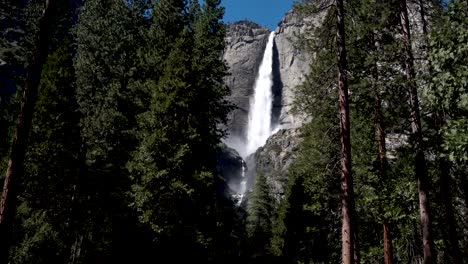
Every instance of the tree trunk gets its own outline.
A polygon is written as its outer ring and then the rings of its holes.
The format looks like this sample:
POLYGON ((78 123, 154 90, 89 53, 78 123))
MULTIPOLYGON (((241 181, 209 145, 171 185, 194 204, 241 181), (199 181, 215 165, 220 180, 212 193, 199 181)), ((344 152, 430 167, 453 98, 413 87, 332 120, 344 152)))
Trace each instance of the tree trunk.
POLYGON ((385 220, 383 224, 384 240, 384 263, 386 264, 390 264, 393 262, 393 258, 392 239, 391 237, 389 223, 386 221, 385 220))
POLYGON ((359 237, 358 230, 359 232, 359 227, 357 223, 354 221, 356 221, 353 217, 353 225, 354 249, 354 262, 355 264, 359 264, 361 255, 360 254, 360 245, 358 237, 359 237))
MULTIPOLYGON (((382 112, 381 99, 376 86, 374 90, 375 94, 375 116, 376 132, 378 141, 379 151, 379 166, 380 182, 386 182, 386 166, 387 162, 386 157, 386 152, 385 133, 383 123, 383 116, 382 112)), ((384 254, 384 264, 391 264, 393 256, 392 255, 392 242, 388 220, 384 220, 383 225, 384 254)))
POLYGON ((52 2, 55 0, 47 0, 44 11, 40 20, 39 33, 32 59, 28 69, 28 73, 24 88, 20 111, 18 115, 17 124, 13 143, 11 149, 11 153, 6 174, 0 205, 0 263, 8 263, 9 246, 12 224, 16 209, 16 204, 19 180, 23 172, 23 166, 27 142, 32 121, 34 106, 37 99, 39 83, 43 65, 47 56, 49 44, 49 31, 51 16, 52 2))
POLYGON ((453 210, 452 204, 451 185, 450 166, 449 161, 442 157, 439 161, 439 167, 441 172, 440 179, 440 190, 444 207, 444 220, 446 225, 446 229, 444 231, 444 238, 445 250, 447 251, 444 255, 448 254, 448 263, 458 264, 462 263, 459 250, 458 243, 456 227, 456 223, 453 210))
POLYGON ((424 45, 426 49, 427 48, 428 42, 428 33, 426 15, 424 3, 424 0, 419 0, 420 14, 422 26, 422 30, 425 41, 424 45))
MULTIPOLYGON (((460 180, 460 184, 461 184, 460 188, 463 194, 464 204, 464 212, 462 216, 466 219, 468 219, 468 176, 466 172, 467 170, 465 166, 467 165, 462 165, 463 168, 461 173, 457 173, 458 176, 460 180)), ((461 250, 462 256, 465 257, 468 255, 468 247, 466 241, 468 241, 467 223, 466 222, 462 224, 462 236, 464 241, 465 241, 462 245, 461 250)), ((458 171, 462 168, 457 168, 458 171)))
MULTIPOLYGON (((450 167, 449 161, 445 158, 439 158, 438 163, 439 169, 441 173, 440 177, 440 189, 444 207, 444 220, 447 228, 444 232, 444 241, 446 250, 451 259, 450 263, 461 264, 460 253, 459 249, 454 215, 452 205, 452 201, 450 167)), ((428 26, 425 8, 423 0, 419 0, 420 14, 424 39, 424 46, 426 54, 429 52, 428 48, 428 26)), ((437 111, 435 118, 435 128, 439 129, 446 123, 446 119, 441 111, 437 111)), ((428 60, 428 68, 429 76, 432 76, 433 68, 430 60, 428 60)))
POLYGON ((353 183, 351 169, 351 155, 350 132, 349 109, 347 78, 347 67, 345 43, 344 8, 342 0, 336 0, 337 16, 337 39, 336 39, 338 54, 338 79, 339 101, 340 123, 341 145, 341 191, 342 213, 342 263, 346 264, 350 264, 354 263, 355 254, 354 249, 355 245, 354 236, 354 204, 353 183))
POLYGON ((423 144, 421 123, 418 96, 415 78, 414 61, 412 50, 411 37, 406 0, 400 0, 400 13, 402 33, 405 46, 406 56, 404 63, 404 68, 406 83, 410 96, 411 118, 412 142, 415 153, 415 171, 418 187, 420 218, 422 227, 423 245, 423 252, 424 254, 423 263, 426 264, 435 262, 434 246, 432 232, 429 203, 429 198, 427 178, 428 176, 426 162, 423 150, 423 144))

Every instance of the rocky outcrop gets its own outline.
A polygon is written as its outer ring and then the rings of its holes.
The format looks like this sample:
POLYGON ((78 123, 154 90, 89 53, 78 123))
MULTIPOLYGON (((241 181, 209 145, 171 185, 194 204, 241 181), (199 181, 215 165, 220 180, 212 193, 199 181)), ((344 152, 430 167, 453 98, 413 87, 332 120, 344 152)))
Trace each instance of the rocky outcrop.
POLYGON ((247 126, 248 119, 249 103, 250 97, 253 93, 254 84, 263 55, 270 31, 266 28, 263 28, 257 24, 247 21, 240 21, 229 25, 226 39, 227 47, 224 54, 224 58, 229 68, 230 75, 226 79, 226 84, 230 87, 231 93, 229 99, 237 108, 229 114, 228 129, 232 138, 237 137, 244 141, 245 130, 247 126))
MULTIPOLYGON (((289 168, 296 158, 296 150, 297 150, 301 139, 300 136, 300 129, 282 129, 270 137, 264 146, 256 151, 254 155, 255 165, 255 175, 261 173, 266 175, 268 185, 270 190, 270 194, 278 201, 283 197, 285 190, 289 168)), ((247 183, 249 187, 253 186, 253 177, 251 182, 247 183)))
POLYGON ((242 172, 242 167, 243 161, 237 151, 223 144, 220 148, 219 152, 217 156, 217 170, 223 185, 218 188, 223 193, 228 196, 234 195, 237 190, 239 185, 242 180, 241 176, 242 172))
POLYGON ((292 110, 296 87, 302 83, 310 68, 311 56, 300 47, 298 36, 308 30, 313 26, 317 26, 322 20, 322 16, 320 14, 308 17, 301 17, 293 11, 289 11, 281 21, 275 31, 274 60, 273 70, 274 76, 274 82, 273 91, 275 96, 273 104, 273 118, 277 118, 272 122, 279 125, 280 130, 269 138, 264 146, 256 151, 253 157, 250 157, 247 163, 250 171, 248 175, 249 179, 248 184, 250 191, 254 183, 255 175, 261 173, 266 175, 268 185, 272 196, 278 201, 283 197, 287 180, 289 167, 294 162, 297 148, 300 142, 300 128, 304 123, 308 121, 306 117, 293 113, 292 110))
MULTIPOLYGON (((275 40, 273 48, 273 85, 272 89, 274 97, 272 113, 272 125, 282 129, 268 139, 267 144, 245 160, 247 184, 247 189, 251 190, 255 180, 255 174, 264 173, 267 178, 267 183, 271 190, 272 195, 279 200, 284 193, 285 184, 287 180, 287 171, 294 159, 294 152, 299 143, 298 128, 307 120, 303 117, 292 113, 292 108, 296 86, 300 84, 309 70, 310 57, 298 46, 296 36, 309 29, 311 24, 317 24, 318 18, 311 19, 299 17, 296 13, 290 11, 281 21, 275 31, 275 40)), ((231 147, 242 150, 245 139, 248 117, 249 106, 260 64, 263 58, 264 51, 268 38, 269 30, 261 27, 254 23, 245 21, 241 21, 229 25, 226 41, 227 46, 224 56, 231 74, 226 80, 226 84, 231 88, 231 95, 229 99, 237 108, 230 114, 228 124, 229 137, 225 142, 231 147)), ((231 190, 235 191, 239 179, 239 175, 228 175, 231 190)), ((234 174, 239 172, 239 168, 231 168, 234 174)))
MULTIPOLYGON (((251 190, 255 181, 255 176, 259 173, 265 174, 271 194, 278 200, 283 196, 287 177, 287 170, 294 160, 299 141, 299 129, 307 120, 304 116, 293 114, 292 110, 296 87, 302 83, 310 68, 311 58, 299 44, 298 36, 322 22, 323 14, 317 14, 307 17, 301 17, 293 11, 289 11, 276 27, 273 51, 273 85, 272 89, 274 97, 272 113, 272 124, 280 130, 269 138, 266 144, 245 160, 247 184, 247 190, 251 190)), ((264 51, 268 38, 269 30, 249 21, 235 22, 229 26, 227 38, 227 46, 224 57, 230 69, 231 76, 226 79, 226 83, 230 87, 232 95, 229 99, 236 105, 237 109, 230 114, 228 124, 229 138, 225 141, 230 147, 241 150, 246 143, 245 134, 247 126, 249 106, 255 83, 259 66, 263 58, 264 51)), ((228 177, 235 184, 231 184, 230 189, 235 191, 235 187, 240 178, 233 175, 228 177)), ((239 169, 232 169, 238 173, 239 169)))
MULTIPOLYGON (((276 35, 275 40, 275 46, 277 53, 278 72, 280 84, 275 83, 275 86, 280 85, 281 98, 275 98, 274 107, 273 111, 279 112, 278 118, 278 122, 282 128, 298 128, 307 120, 304 116, 292 114, 292 109, 296 87, 302 83, 310 68, 311 57, 308 53, 304 51, 300 44, 298 36, 308 30, 313 26, 317 26, 322 19, 322 15, 317 15, 306 17, 302 17, 293 11, 289 11, 280 22, 275 31, 276 35)), ((276 96, 279 91, 275 91, 276 96)))
MULTIPOLYGON (((278 125, 282 128, 296 128, 301 126, 306 120, 303 116, 295 115, 291 111, 294 99, 295 89, 303 80, 305 75, 309 70, 311 57, 299 46, 297 36, 320 23, 322 16, 316 15, 309 17, 301 17, 296 13, 290 10, 279 23, 275 31, 275 37, 273 57, 273 92, 274 96, 272 120, 272 124, 278 125)), ((231 90, 230 100, 237 108, 229 114, 228 129, 232 138, 237 137, 241 142, 245 140, 245 130, 247 126, 250 97, 253 93, 256 78, 270 31, 252 22, 246 21, 240 21, 229 25, 226 41, 227 45, 224 58, 227 63, 231 75, 225 79, 231 90)))
MULTIPOLYGON (((284 195, 287 178, 287 172, 295 157, 295 152, 300 142, 299 130, 301 126, 310 120, 292 111, 297 86, 301 84, 309 70, 314 56, 304 51, 300 44, 298 37, 312 28, 320 26, 327 11, 317 13, 304 17, 300 16, 292 10, 285 15, 275 30, 275 39, 273 49, 273 91, 274 97, 272 119, 273 126, 277 125, 280 130, 269 138, 265 146, 259 149, 245 160, 247 184, 248 191, 252 190, 256 174, 261 173, 265 174, 271 194, 278 200, 284 195)), ((231 137, 225 142, 231 147, 241 150, 245 144, 245 131, 247 127, 249 106, 249 101, 253 91, 258 69, 261 63, 269 33, 269 30, 251 22, 243 21, 230 25, 227 38, 227 47, 224 57, 230 68, 231 76, 226 79, 226 83, 231 89, 232 95, 230 99, 238 108, 231 113, 228 126, 231 137)), ((419 35, 421 30, 419 11, 414 5, 410 5, 411 20, 415 38, 413 43, 418 54, 421 43, 419 35)), ((406 138, 388 136, 387 143, 389 147, 389 155, 395 155, 394 149, 407 140, 406 138)), ((233 182, 238 183, 240 178, 236 178, 233 182)), ((324 2, 325 6, 330 3, 324 2)))

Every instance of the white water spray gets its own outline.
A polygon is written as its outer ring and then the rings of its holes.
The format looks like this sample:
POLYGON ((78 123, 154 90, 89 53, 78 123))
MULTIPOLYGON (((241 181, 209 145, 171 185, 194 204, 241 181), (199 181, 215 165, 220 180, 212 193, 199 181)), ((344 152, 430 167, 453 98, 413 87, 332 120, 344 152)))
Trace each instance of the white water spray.
POLYGON ((246 181, 245 172, 246 168, 244 160, 242 160, 242 169, 241 174, 242 180, 240 184, 239 192, 239 196, 238 205, 241 205, 243 199, 246 191, 247 179, 246 181))
POLYGON ((262 62, 260 66, 254 89, 254 96, 250 103, 250 107, 247 132, 247 143, 246 156, 247 156, 253 153, 260 147, 264 145, 272 132, 271 123, 272 101, 272 93, 271 89, 273 84, 272 71, 273 73, 273 45, 275 33, 271 31, 265 50, 262 62))
MULTIPOLYGON (((243 148, 238 151, 244 159, 253 153, 259 148, 263 146, 272 133, 271 119, 273 95, 272 96, 273 74, 273 46, 275 33, 271 31, 264 53, 263 58, 254 87, 254 95, 250 102, 250 107, 248 119, 247 134, 247 141, 243 148)), ((244 161, 242 161, 242 179, 238 188, 238 192, 236 196, 238 199, 238 205, 241 205, 247 188, 247 178, 245 174, 246 167, 244 161)))

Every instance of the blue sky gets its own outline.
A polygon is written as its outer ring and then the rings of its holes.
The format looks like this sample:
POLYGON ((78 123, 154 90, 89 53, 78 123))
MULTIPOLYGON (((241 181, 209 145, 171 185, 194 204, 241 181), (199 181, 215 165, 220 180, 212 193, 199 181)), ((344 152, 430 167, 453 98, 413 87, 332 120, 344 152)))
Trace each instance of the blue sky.
POLYGON ((247 19, 274 30, 286 12, 291 9, 294 0, 222 0, 222 4, 226 9, 224 19, 227 22, 232 22, 247 19))

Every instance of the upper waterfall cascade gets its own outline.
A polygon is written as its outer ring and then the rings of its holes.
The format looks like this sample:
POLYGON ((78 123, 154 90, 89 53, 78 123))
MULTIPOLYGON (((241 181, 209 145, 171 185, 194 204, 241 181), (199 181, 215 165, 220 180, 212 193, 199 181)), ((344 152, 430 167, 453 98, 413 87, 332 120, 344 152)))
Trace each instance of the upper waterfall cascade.
POLYGON ((250 108, 248 117, 247 140, 245 156, 247 156, 253 153, 259 148, 263 146, 272 133, 271 117, 272 111, 272 105, 273 97, 272 93, 273 77, 273 48, 275 32, 271 32, 264 53, 262 62, 260 66, 254 89, 254 95, 250 102, 250 108))
MULTIPOLYGON (((250 100, 250 108, 248 118, 248 123, 246 135, 247 143, 238 150, 244 159, 255 152, 259 148, 263 146, 272 133, 272 126, 271 121, 273 96, 272 92, 273 78, 273 49, 275 33, 271 32, 265 49, 263 57, 256 80, 254 88, 254 95, 250 100)), ((235 196, 238 200, 238 206, 242 203, 245 193, 247 190, 247 182, 248 180, 245 174, 245 162, 242 161, 242 176, 240 184, 235 188, 237 193, 235 196)))

